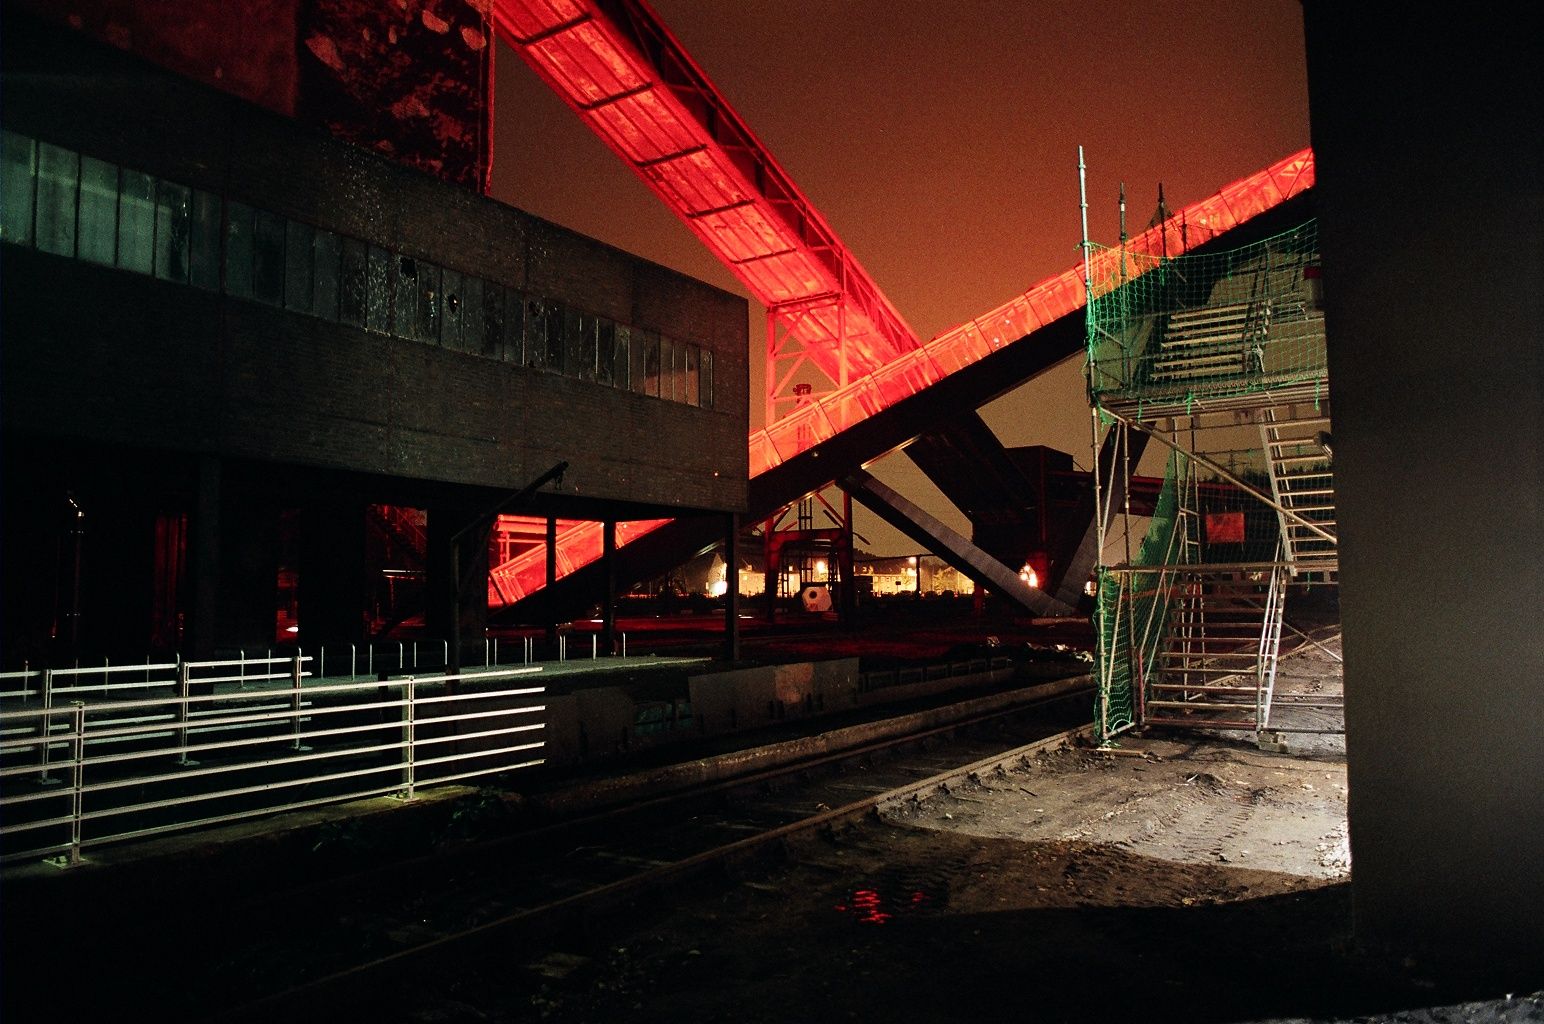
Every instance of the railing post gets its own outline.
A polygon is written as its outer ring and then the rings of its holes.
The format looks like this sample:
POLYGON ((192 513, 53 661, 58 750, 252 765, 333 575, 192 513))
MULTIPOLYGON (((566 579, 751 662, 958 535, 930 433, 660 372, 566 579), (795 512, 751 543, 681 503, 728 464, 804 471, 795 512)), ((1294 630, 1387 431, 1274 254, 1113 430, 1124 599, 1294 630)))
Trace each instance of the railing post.
POLYGON ((442 640, 442 668, 449 670, 448 640, 442 640))
MULTIPOLYGON (((412 660, 415 673, 418 668, 418 642, 414 641, 412 644, 412 660)), ((448 662, 448 655, 447 657, 447 664, 448 662)))
POLYGON ((598 634, 592 634, 592 660, 598 659, 598 634))
POLYGON ((191 668, 189 663, 179 660, 178 667, 177 696, 177 709, 176 713, 177 727, 176 733, 179 750, 179 756, 176 763, 180 766, 186 767, 198 764, 188 757, 188 724, 190 716, 190 682, 191 668))
POLYGON ((72 805, 71 842, 68 862, 71 867, 81 863, 81 839, 83 811, 84 732, 85 726, 85 703, 81 701, 72 701, 72 752, 74 764, 72 776, 73 788, 72 805))
POLYGON ((318 646, 318 657, 319 665, 317 675, 318 680, 326 677, 325 666, 325 644, 318 646))
POLYGON ((293 750, 301 752, 311 750, 302 741, 301 711, 303 703, 302 698, 303 656, 297 651, 291 662, 291 698, 293 750))
POLYGON ((403 782, 405 799, 414 799, 416 782, 415 757, 416 728, 415 723, 415 682, 413 676, 408 676, 404 681, 404 704, 402 733, 403 755, 403 782))
POLYGON ((53 697, 52 669, 43 669, 41 686, 43 713, 40 726, 41 739, 39 785, 56 785, 60 780, 53 778, 49 771, 51 754, 50 749, 53 697))
POLYGON ((621 657, 625 659, 627 656, 627 636, 624 631, 621 635, 621 657))

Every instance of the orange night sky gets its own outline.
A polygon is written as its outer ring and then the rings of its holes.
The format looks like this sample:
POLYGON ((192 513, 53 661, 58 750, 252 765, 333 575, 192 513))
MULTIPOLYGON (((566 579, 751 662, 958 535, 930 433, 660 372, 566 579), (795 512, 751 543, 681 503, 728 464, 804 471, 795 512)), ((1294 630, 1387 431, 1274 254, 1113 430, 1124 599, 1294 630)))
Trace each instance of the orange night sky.
MULTIPOLYGON (((1084 145, 1088 166, 1090 234, 1098 242, 1118 240, 1117 184, 1127 182, 1131 228, 1146 226, 1160 180, 1175 209, 1309 144, 1301 5, 1297 0, 1144 4, 1097 0, 1074 4, 972 0, 926 3, 915 0, 651 0, 662 18, 844 240, 920 336, 927 339, 1076 263, 1080 238, 1076 149, 1084 145)), ((744 290, 610 151, 506 48, 496 55, 494 197, 742 295, 744 290)), ((1005 445, 1048 444, 1071 452, 1083 467, 1089 463, 1090 431, 1079 360, 1071 360, 982 411, 1005 445)), ((873 466, 876 474, 967 534, 967 522, 901 454, 873 466)), ((751 302, 751 426, 759 426, 764 309, 751 302)), ((856 528, 879 554, 910 552, 914 544, 860 509, 856 528)))

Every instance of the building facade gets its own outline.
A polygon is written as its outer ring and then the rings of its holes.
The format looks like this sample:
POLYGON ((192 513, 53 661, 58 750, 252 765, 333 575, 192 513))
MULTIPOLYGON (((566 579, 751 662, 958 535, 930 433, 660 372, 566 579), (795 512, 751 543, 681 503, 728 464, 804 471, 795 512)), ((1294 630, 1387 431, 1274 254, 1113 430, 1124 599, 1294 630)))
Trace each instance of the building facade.
POLYGON ((368 639, 377 536, 394 529, 381 510, 420 510, 396 521, 419 524, 431 630, 456 620, 479 635, 487 588, 454 584, 487 563, 487 549, 450 554, 482 515, 561 462, 568 468, 513 512, 610 521, 741 510, 746 497, 748 315, 744 300, 404 166, 65 29, 8 9, 5 23, 0 368, 2 387, 4 620, 6 661, 220 649, 272 641, 278 608, 290 605, 302 644, 368 639))

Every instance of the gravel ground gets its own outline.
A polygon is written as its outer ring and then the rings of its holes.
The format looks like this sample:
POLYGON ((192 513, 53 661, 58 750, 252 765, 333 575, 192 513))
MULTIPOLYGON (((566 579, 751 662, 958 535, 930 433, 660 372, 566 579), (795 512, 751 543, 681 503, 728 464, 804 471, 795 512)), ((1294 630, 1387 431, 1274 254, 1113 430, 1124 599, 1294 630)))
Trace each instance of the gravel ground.
MULTIPOLYGON (((878 820, 799 843, 781 865, 671 893, 665 906, 640 907, 631 919, 597 925, 590 940, 573 940, 517 965, 473 966, 417 987, 399 1002, 407 1019, 572 1022, 1034 1021, 1319 1022, 1519 1024, 1544 1021, 1544 968, 1525 978, 1454 974, 1439 965, 1389 962, 1360 952, 1351 940, 1344 748, 1340 736, 1285 734, 1286 752, 1269 752, 1225 734, 1123 737, 1117 754, 1066 748, 927 801, 886 807, 878 820)), ((1284 691, 1339 696, 1338 662, 1323 650, 1308 647, 1283 661, 1284 691)), ((1321 713, 1297 724, 1333 725, 1333 713, 1321 713)))

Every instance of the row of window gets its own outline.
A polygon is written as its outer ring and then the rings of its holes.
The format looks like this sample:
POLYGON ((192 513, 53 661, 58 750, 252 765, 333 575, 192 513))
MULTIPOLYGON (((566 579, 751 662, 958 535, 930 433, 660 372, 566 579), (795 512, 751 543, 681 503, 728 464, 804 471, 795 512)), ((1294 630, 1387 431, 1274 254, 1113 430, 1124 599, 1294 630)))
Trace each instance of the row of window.
POLYGON ((579 312, 563 304, 415 258, 11 132, 0 132, 0 240, 207 289, 366 329, 704 408, 713 407, 713 354, 700 346, 579 312))

